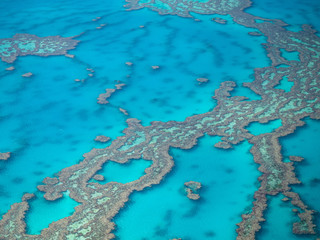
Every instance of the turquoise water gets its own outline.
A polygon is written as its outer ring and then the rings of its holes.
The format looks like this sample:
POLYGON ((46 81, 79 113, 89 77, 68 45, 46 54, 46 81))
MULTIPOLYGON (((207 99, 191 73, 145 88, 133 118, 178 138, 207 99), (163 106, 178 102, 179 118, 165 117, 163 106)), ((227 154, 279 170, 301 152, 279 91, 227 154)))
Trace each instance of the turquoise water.
POLYGON ((294 51, 292 52, 287 51, 284 49, 280 49, 281 52, 281 56, 287 60, 290 61, 299 61, 299 52, 294 51))
POLYGON ((259 240, 279 239, 288 240, 301 240, 314 239, 317 237, 303 236, 298 236, 292 233, 292 225, 294 222, 299 220, 296 214, 292 210, 294 207, 288 202, 284 202, 280 199, 285 198, 281 193, 275 197, 269 198, 268 201, 268 209, 266 210, 265 217, 266 221, 262 225, 262 230, 258 233, 257 238, 259 240))
POLYGON ((285 91, 286 92, 290 92, 292 87, 293 87, 294 83, 289 81, 288 82, 288 77, 286 76, 284 76, 280 81, 279 85, 278 85, 273 88, 277 89, 281 89, 285 91))
POLYGON ((320 17, 319 13, 320 11, 319 2, 316 0, 307 0, 303 1, 297 0, 284 0, 280 1, 268 0, 254 0, 251 8, 246 9, 245 11, 254 15, 271 19, 280 19, 284 21, 290 25, 287 28, 288 30, 299 31, 301 30, 301 24, 311 24, 315 29, 320 30, 320 23, 319 19, 320 17))
POLYGON ((249 126, 245 129, 248 129, 249 132, 254 135, 258 135, 268 133, 270 133, 276 129, 280 127, 281 127, 281 119, 277 119, 277 120, 270 121, 266 123, 253 122, 249 124, 249 126))
MULTIPOLYGON (((247 34, 251 29, 235 24, 230 17, 224 16, 228 23, 223 25, 210 21, 213 16, 194 14, 201 22, 175 16, 161 16, 147 9, 129 12, 123 8, 125 1, 97 0, 88 1, 70 0, 50 0, 46 1, 30 0, 2 0, 0 4, 1 11, 0 18, 0 38, 9 38, 18 33, 28 33, 40 36, 59 35, 66 37, 84 34, 75 38, 81 41, 75 49, 68 52, 76 57, 72 59, 63 56, 41 57, 30 56, 20 57, 12 65, 0 61, 0 152, 12 151, 12 157, 6 162, 0 162, 0 217, 8 210, 11 204, 19 201, 25 192, 36 192, 37 198, 30 201, 31 208, 26 216, 28 233, 37 234, 51 222, 70 215, 77 204, 67 196, 56 202, 45 201, 35 187, 47 176, 52 176, 60 170, 81 160, 83 154, 94 148, 101 148, 110 144, 94 142, 94 137, 102 134, 115 139, 126 126, 127 117, 119 111, 119 107, 126 109, 131 117, 141 119, 144 126, 153 121, 184 120, 187 116, 206 112, 214 108, 216 102, 210 98, 221 82, 229 80, 237 81, 237 87, 232 92, 232 96, 245 96, 254 101, 261 97, 240 84, 253 80, 253 68, 271 65, 261 44, 267 41, 264 37, 254 37, 247 34), (108 88, 113 88, 117 81, 125 83, 127 87, 111 96, 109 105, 98 105, 96 98, 108 88), (201 85, 195 80, 200 77, 207 77, 209 82, 201 85), (35 74, 30 78, 20 77, 27 71, 35 74), (89 78, 87 68, 95 69, 94 76, 89 78), (15 70, 10 72, 3 69, 13 65, 15 70), (128 61, 134 62, 131 68, 124 63, 128 61), (101 29, 95 29, 101 24, 108 24, 101 29), (103 17, 98 21, 91 21, 98 16, 103 17), (160 66, 158 70, 151 69, 155 65, 160 66), (74 79, 85 79, 76 83, 74 79)), ((235 224, 241 221, 240 215, 250 209, 253 194, 258 186, 257 179, 260 175, 249 151, 251 146, 245 141, 231 150, 223 150, 212 147, 218 139, 206 136, 199 141, 199 147, 186 151, 171 149, 176 166, 161 184, 145 191, 133 193, 129 203, 115 219, 118 238, 126 240, 153 239, 167 239, 175 237, 186 239, 236 239, 235 224), (183 189, 183 183, 190 180, 201 181, 200 201, 193 201, 187 198, 183 189)), ((303 185, 294 187, 305 199, 306 203, 319 211, 319 185, 318 180, 319 158, 317 149, 319 136, 314 133, 320 126, 318 122, 306 120, 310 127, 304 127, 283 140, 285 158, 289 155, 300 155, 306 158, 306 162, 296 164, 299 178, 303 181, 303 185)), ((257 0, 247 11, 263 17, 280 18, 291 24, 288 28, 298 31, 301 23, 311 23, 320 30, 319 8, 315 1, 288 1, 281 2, 257 0)), ((278 225, 282 224, 281 239, 294 239, 290 233, 291 209, 276 198, 270 200, 270 209, 267 214, 266 230, 259 235, 262 239, 273 239, 278 225), (273 221, 281 216, 286 216, 284 222, 273 221)), ((99 173, 105 176, 105 182, 111 181, 128 182, 139 178, 150 165, 149 161, 133 160, 127 166, 109 162, 99 173)), ((270 132, 280 126, 281 122, 273 121, 265 125, 253 122, 248 129, 255 135, 270 132)), ((283 79, 277 87, 287 91, 292 87, 283 79)))
MULTIPOLYGON (((9 151, 13 153, 9 161, 0 163, 1 174, 0 181, 1 196, 0 201, 0 214, 6 213, 12 203, 20 201, 23 192, 33 192, 44 177, 51 176, 63 168, 72 165, 82 159, 82 155, 93 147, 102 147, 106 144, 95 143, 94 138, 98 135, 103 134, 113 138, 122 135, 121 131, 126 127, 126 117, 118 111, 116 107, 106 107, 96 104, 96 98, 106 88, 113 85, 113 79, 102 76, 98 78, 88 78, 86 68, 101 62, 99 58, 104 55, 97 50, 95 52, 98 58, 93 60, 88 57, 85 62, 60 56, 55 56, 46 58, 31 56, 22 57, 12 64, 0 63, 1 72, 0 87, 0 120, 1 128, 0 151, 4 152, 9 151), (24 78, 20 76, 27 72, 31 72, 35 75, 30 78, 24 78), (12 65, 17 69, 9 73, 3 69, 12 65), (87 78, 84 83, 74 82, 75 78, 87 78)), ((48 1, 44 2, 36 1, 1 1, 3 11, 0 17, 2 23, 7 23, 1 27, 0 34, 1 38, 11 37, 16 33, 25 32, 42 36, 54 35, 71 36, 78 34, 88 29, 95 29, 95 24, 90 20, 98 15, 107 15, 113 13, 116 5, 119 12, 122 12, 121 5, 83 2, 74 4, 78 1, 48 1), (83 22, 83 24, 75 24, 75 22, 83 22)), ((124 79, 127 73, 125 68, 121 73, 124 79)), ((72 50, 72 54, 78 50, 72 50)))
MULTIPOLYGON (((286 156, 292 155, 304 157, 305 161, 299 163, 295 163, 296 170, 297 176, 303 184, 293 186, 293 189, 300 194, 307 205, 318 212, 320 212, 320 201, 319 203, 320 195, 319 170, 320 168, 320 154, 318 150, 318 146, 320 145, 320 125, 319 121, 309 119, 305 120, 306 125, 297 130, 295 134, 291 136, 284 137, 281 142, 283 145, 283 154, 286 156)), ((319 215, 315 215, 317 216, 316 220, 319 227, 320 222, 319 215)), ((318 228, 318 232, 320 229, 318 228)))
POLYGON ((235 224, 241 221, 241 214, 250 208, 254 191, 257 186, 257 179, 260 174, 257 170, 257 166, 254 162, 252 156, 249 152, 251 145, 245 141, 231 150, 221 150, 212 146, 221 139, 205 136, 199 140, 198 146, 190 150, 173 149, 170 151, 175 161, 175 166, 161 184, 142 192, 137 192, 133 194, 128 204, 115 219, 117 226, 116 236, 122 240, 159 239, 171 239, 178 236, 184 239, 236 239, 235 224), (199 191, 201 198, 197 201, 188 199, 183 189, 184 183, 191 180, 201 182, 203 187, 199 191))
POLYGON ((136 180, 143 176, 145 172, 143 171, 147 168, 151 166, 152 162, 141 159, 137 160, 131 160, 128 162, 124 164, 113 162, 110 161, 103 165, 103 168, 99 171, 96 173, 101 175, 105 177, 103 181, 97 181, 101 184, 109 182, 119 182, 125 184, 136 180))
POLYGON ((63 197, 56 201, 47 201, 43 198, 42 194, 38 194, 35 198, 30 201, 30 209, 26 215, 27 229, 27 234, 40 234, 41 230, 48 227, 51 222, 56 221, 62 218, 67 217, 73 214, 75 207, 80 204, 70 198, 67 193, 64 193, 63 197))
MULTIPOLYGON (((145 126, 151 121, 183 120, 188 116, 210 110, 216 105, 211 96, 222 81, 233 80, 239 83, 252 80, 252 68, 267 66, 269 62, 260 44, 265 41, 264 37, 252 37, 247 34, 249 29, 237 25, 230 21, 226 26, 212 22, 210 16, 202 16, 203 22, 171 16, 160 16, 149 10, 127 12, 123 7, 123 2, 119 1, 106 2, 101 0, 88 2, 82 1, 1 1, 2 12, 0 19, 4 24, 0 31, 0 38, 10 38, 16 33, 29 33, 41 36, 56 35, 67 37, 86 32, 77 38, 80 42, 76 49, 68 52, 75 55, 74 59, 61 56, 44 57, 30 56, 20 57, 12 65, 0 61, 0 69, 13 65, 17 70, 1 72, 0 89, 0 117, 1 131, 0 152, 12 151, 12 158, 7 163, 1 163, 0 186, 1 184, 0 214, 6 213, 12 203, 19 201, 24 192, 32 192, 44 177, 51 176, 62 168, 72 165, 82 159, 82 154, 89 151, 92 147, 102 147, 107 145, 94 142, 95 136, 103 134, 112 138, 122 135, 121 131, 126 127, 126 117, 118 111, 119 106, 126 109, 132 117, 140 118, 145 126), (112 96, 109 105, 98 105, 96 98, 108 88, 113 88, 117 80, 127 84, 125 88, 112 96), (206 77, 211 81, 204 85, 199 85, 195 78, 206 77), (93 77, 89 77, 86 68, 91 68, 95 70, 93 77), (34 75, 28 79, 20 76, 31 71, 34 75), (105 27, 99 30, 95 28, 102 23, 108 23, 105 27), (159 65, 161 69, 151 70, 152 65, 159 65), (132 67, 124 65, 128 61, 135 63, 132 67), (91 20, 99 16, 103 17, 97 22, 91 20), (76 78, 86 80, 83 82, 74 82, 76 78)), ((247 94, 240 91, 239 95, 247 94)))
MULTIPOLYGON (((316 210, 318 212, 320 211, 320 184, 318 180, 319 178, 320 160, 320 154, 317 147, 320 145, 320 122, 315 120, 305 119, 306 125, 297 129, 295 133, 285 137, 280 138, 280 142, 282 146, 282 155, 287 158, 290 156, 300 156, 306 159, 302 162, 298 162, 294 164, 298 177, 302 184, 292 186, 293 190, 300 194, 301 199, 312 209, 316 210)), ((291 233, 293 222, 298 220, 297 216, 292 211, 293 208, 290 202, 282 202, 283 195, 279 195, 274 198, 269 198, 269 205, 265 216, 266 221, 262 226, 262 230, 258 237, 259 240, 278 239, 315 239, 320 236, 297 236, 291 233)), ((316 222, 318 226, 320 222, 318 213, 316 216, 316 222)), ((319 232, 319 228, 316 230, 319 232)))

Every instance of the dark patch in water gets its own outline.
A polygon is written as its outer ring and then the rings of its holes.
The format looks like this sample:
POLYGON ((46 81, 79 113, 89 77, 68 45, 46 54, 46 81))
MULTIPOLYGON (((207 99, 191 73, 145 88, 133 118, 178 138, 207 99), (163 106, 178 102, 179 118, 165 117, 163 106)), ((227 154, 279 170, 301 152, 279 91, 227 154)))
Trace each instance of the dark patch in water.
POLYGON ((193 98, 195 94, 195 91, 189 91, 186 93, 186 97, 189 98, 193 98))
POLYGON ((164 237, 168 235, 168 231, 169 227, 171 224, 173 215, 173 211, 172 210, 168 210, 165 215, 163 219, 163 221, 165 224, 161 226, 157 226, 155 229, 154 234, 154 236, 159 236, 164 237))
POLYGON ((89 114, 87 110, 81 110, 77 112, 77 117, 83 121, 87 121, 88 120, 88 116, 89 114))
POLYGON ((168 83, 173 82, 173 79, 171 78, 167 78, 163 79, 164 84, 165 83, 168 83))
POLYGON ((200 166, 195 164, 190 166, 190 167, 194 169, 200 168, 198 167, 200 166))
POLYGON ((73 145, 77 145, 81 142, 78 140, 72 140, 71 143, 73 145))
POLYGON ((37 176, 42 175, 45 173, 41 171, 36 171, 32 173, 37 176))
POLYGON ((135 96, 131 97, 129 100, 130 102, 134 102, 137 101, 137 97, 135 96))
POLYGON ((320 184, 320 178, 313 178, 310 182, 310 186, 313 187, 315 187, 320 184))
POLYGON ((186 212, 183 216, 185 218, 191 218, 195 217, 198 213, 199 207, 198 202, 199 202, 201 198, 198 201, 197 199, 197 203, 193 205, 193 207, 189 209, 190 210, 186 212))
POLYGON ((165 215, 164 217, 164 221, 169 223, 170 222, 171 224, 173 213, 173 211, 172 210, 168 210, 165 215))
POLYGON ((155 228, 154 235, 155 236, 165 237, 168 233, 168 228, 165 226, 162 227, 158 226, 155 228))
POLYGON ((234 37, 229 34, 229 33, 221 31, 217 31, 216 33, 220 36, 225 37, 223 38, 228 38, 232 39, 234 37))
POLYGON ((146 112, 142 112, 143 115, 148 118, 151 118, 151 115, 150 114, 146 112))
POLYGON ((12 182, 16 184, 21 184, 23 182, 23 178, 17 177, 13 179, 12 178, 12 182))
POLYGON ((2 185, 0 185, 0 197, 6 198, 10 198, 11 197, 9 193, 6 191, 5 190, 4 186, 2 185))
POLYGON ((234 170, 230 168, 226 168, 225 171, 227 174, 230 174, 234 172, 234 170))
POLYGON ((155 98, 154 98, 149 101, 152 103, 158 103, 160 100, 161 99, 155 98))
POLYGON ((252 194, 248 194, 246 197, 246 201, 251 202, 252 202, 253 198, 252 194))
POLYGON ((212 231, 208 231, 203 234, 207 237, 213 238, 216 234, 212 231))

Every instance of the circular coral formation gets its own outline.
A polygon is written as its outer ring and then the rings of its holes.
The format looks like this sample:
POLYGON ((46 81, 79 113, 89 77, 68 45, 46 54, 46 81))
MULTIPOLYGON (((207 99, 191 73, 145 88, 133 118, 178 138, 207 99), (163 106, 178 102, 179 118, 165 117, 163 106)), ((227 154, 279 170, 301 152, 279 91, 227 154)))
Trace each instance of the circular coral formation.
POLYGON ((199 196, 198 192, 201 187, 201 183, 200 182, 190 181, 185 183, 184 183, 186 194, 187 192, 187 197, 192 200, 196 200, 200 199, 200 194, 199 196))

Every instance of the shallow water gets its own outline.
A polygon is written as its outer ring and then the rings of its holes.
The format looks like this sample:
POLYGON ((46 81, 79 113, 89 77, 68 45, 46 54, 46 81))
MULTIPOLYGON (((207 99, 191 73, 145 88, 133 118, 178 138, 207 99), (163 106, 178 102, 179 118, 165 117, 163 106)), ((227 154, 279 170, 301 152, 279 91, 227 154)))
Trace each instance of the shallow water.
MULTIPOLYGON (((253 81, 253 68, 269 66, 270 62, 262 45, 266 38, 247 35, 252 29, 235 24, 229 16, 191 14, 202 21, 174 16, 161 16, 150 10, 126 11, 123 7, 124 1, 110 1, 100 0, 86 1, 70 0, 66 1, 6 0, 0 2, 1 14, 0 38, 9 38, 18 33, 28 33, 40 36, 59 35, 66 37, 83 34, 75 38, 81 41, 77 48, 68 52, 75 55, 74 60, 63 56, 39 57, 33 56, 19 57, 12 65, 0 61, 0 152, 13 152, 12 157, 6 162, 0 162, 0 217, 8 210, 11 204, 20 201, 24 192, 36 192, 38 198, 30 201, 31 209, 26 217, 28 233, 38 233, 51 222, 70 215, 77 203, 67 197, 55 203, 46 202, 36 188, 46 176, 52 176, 59 171, 80 161, 83 154, 94 148, 102 148, 110 144, 94 142, 94 137, 102 134, 115 139, 127 125, 125 121, 129 117, 139 118, 146 127, 152 121, 183 121, 186 117, 212 110, 216 104, 212 97, 222 81, 231 80, 237 82, 237 87, 231 92, 232 96, 246 96, 250 100, 259 100, 259 96, 249 89, 242 87, 242 83, 253 81), (97 105, 97 97, 108 88, 112 88, 119 80, 127 86, 111 96, 109 105, 97 105), (221 17, 229 21, 225 26, 211 21, 211 17, 221 17), (201 77, 209 78, 209 83, 200 84, 195 80, 201 77), (35 74, 30 78, 20 77, 27 71, 35 74), (13 65, 17 70, 10 72, 3 69, 13 65), (127 109, 129 116, 122 114, 118 107, 127 109), (93 77, 88 76, 87 67, 94 70, 93 77), (52 208, 59 209, 54 215, 50 214, 52 208), (95 29, 101 24, 108 24, 101 29, 95 29), (98 16, 103 17, 98 21, 91 21, 98 16), (132 67, 125 65, 128 61, 133 63, 132 67), (151 66, 160 66, 156 71, 151 66), (85 79, 76 83, 74 79, 85 79)), ((120 240, 159 239, 178 237, 185 239, 236 239, 235 224, 241 221, 241 214, 250 209, 254 192, 259 185, 256 180, 260 174, 249 151, 250 145, 245 141, 231 150, 223 150, 212 147, 219 139, 206 136, 199 140, 199 145, 191 150, 171 150, 176 165, 161 184, 145 191, 133 193, 128 204, 115 219, 117 226, 116 234, 120 240), (200 201, 189 200, 183 190, 183 183, 190 180, 201 181, 200 201)), ((319 122, 306 120, 307 126, 282 140, 284 156, 297 155, 305 157, 305 162, 295 164, 302 185, 293 187, 311 207, 320 212, 318 172, 320 168, 317 148, 319 136, 316 132, 320 129, 319 122)), ((255 0, 253 6, 245 11, 262 17, 279 18, 291 24, 288 29, 299 32, 301 24, 308 23, 320 30, 318 1, 271 1, 255 0)), ((280 196, 270 200, 270 206, 266 216, 265 229, 259 235, 259 239, 293 239, 289 226, 292 222, 290 206, 280 202, 280 196), (275 230, 280 223, 282 231, 275 230), (279 220, 285 215, 285 221, 279 220)), ((111 181, 128 182, 139 178, 149 165, 148 161, 133 160, 129 165, 121 166, 116 163, 109 163, 98 173, 105 176, 105 182, 111 181)), ((272 131, 281 125, 281 121, 273 121, 266 124, 252 123, 248 128, 251 133, 257 135, 272 131)), ((289 91, 292 85, 283 78, 277 88, 289 91)), ((289 60, 299 61, 298 56, 283 51, 283 56, 289 60)))
POLYGON ((249 152, 251 145, 245 141, 231 150, 223 150, 212 147, 220 138, 205 136, 199 140, 198 146, 190 150, 173 149, 170 151, 175 161, 175 165, 172 171, 165 178, 161 184, 145 191, 133 193, 128 204, 115 219, 117 226, 116 236, 120 239, 132 239, 136 240, 145 239, 170 239, 178 236, 184 239, 236 239, 236 223, 241 221, 241 215, 251 205, 254 191, 257 186, 257 179, 260 174, 257 170, 257 166, 254 162, 252 156, 249 152), (184 183, 192 180, 202 182, 202 187, 199 192, 201 198, 196 201, 188 199, 184 190, 184 183))
MULTIPOLYGON (((137 160, 132 160, 124 164, 117 163, 115 162, 111 162, 111 161, 104 164, 101 170, 96 173, 101 175, 105 177, 103 181, 97 181, 101 184, 109 182, 119 182, 125 184, 134 181, 138 179, 145 174, 144 170, 149 167, 151 166, 152 162, 141 159, 137 160)), ((98 180, 94 180, 92 181, 96 181, 98 180)))
MULTIPOLYGON (((0 179, 4 189, 0 203, 1 214, 6 212, 11 204, 19 200, 24 192, 33 191, 43 178, 79 161, 82 155, 93 147, 102 147, 107 145, 93 142, 95 136, 102 134, 115 138, 120 135, 125 126, 126 117, 118 111, 119 106, 126 109, 132 117, 140 118, 145 126, 152 121, 184 120, 188 116, 209 111, 216 105, 211 98, 219 84, 226 80, 236 80, 240 87, 242 82, 251 81, 252 67, 266 67, 269 63, 260 44, 264 41, 263 37, 254 38, 247 34, 248 29, 237 25, 230 21, 226 26, 211 22, 211 16, 200 16, 204 20, 199 23, 192 20, 171 16, 160 16, 149 10, 126 12, 120 2, 106 3, 102 1, 82 2, 74 7, 76 0, 61 3, 54 1, 43 3, 36 1, 26 1, 21 5, 10 2, 2 2, 3 7, 9 10, 0 16, 6 24, 0 31, 0 36, 5 39, 22 32, 44 36, 54 35, 71 36, 87 31, 77 38, 81 41, 75 49, 68 52, 77 56, 73 59, 62 56, 43 57, 31 56, 20 57, 12 64, 0 63, 2 68, 13 65, 17 70, 4 72, 0 82, 1 106, 1 134, 0 144, 2 152, 11 151, 14 157, 4 165, 0 179), (112 96, 109 106, 96 104, 96 98, 108 88, 113 88, 117 80, 127 84, 125 88, 112 96), (199 77, 208 77, 210 82, 200 86, 196 80, 199 77), (89 77, 86 68, 91 68, 95 70, 93 77, 89 77), (31 71, 34 75, 28 79, 20 76, 31 71), (95 29, 103 22, 108 25, 100 30, 95 29), (125 66, 126 60, 134 63, 132 67, 125 66), (161 69, 151 70, 152 65, 159 65, 161 69), (97 22, 91 20, 97 16, 103 17, 97 22), (73 81, 77 78, 86 80, 82 83, 73 81), (242 42, 250 43, 250 48, 246 47, 242 42), (27 21, 22 21, 26 15, 30 15, 27 21), (229 71, 230 66, 235 64, 233 70, 229 71), (205 51, 208 47, 213 51, 205 51), (241 58, 246 53, 246 59, 241 58)), ((249 90, 242 88, 237 95, 243 95, 249 90)), ((253 99, 255 94, 251 92, 253 99)))
MULTIPOLYGON (((319 200, 320 196, 320 191, 319 176, 320 163, 319 162, 320 155, 317 149, 320 143, 320 131, 319 133, 320 125, 319 121, 309 119, 305 119, 306 125, 297 129, 296 132, 280 139, 281 144, 283 148, 282 151, 284 158, 288 158, 290 156, 300 156, 306 159, 302 162, 294 163, 298 177, 302 184, 292 186, 294 191, 300 194, 301 199, 312 209, 316 210, 318 213, 320 210, 320 204, 319 200)), ((262 230, 258 236, 258 240, 277 239, 315 239, 320 236, 297 236, 292 233, 292 226, 293 222, 298 221, 297 215, 292 212, 293 206, 288 202, 282 202, 281 200, 284 196, 281 194, 274 198, 269 198, 269 205, 265 216, 266 221, 262 226, 262 230)), ((315 213, 315 221, 319 227, 319 215, 315 213)))
POLYGON ((266 222, 262 224, 262 230, 258 233, 257 238, 258 240, 281 239, 287 240, 291 239, 300 240, 314 239, 317 237, 303 236, 298 236, 292 233, 292 224, 299 220, 296 214, 292 212, 293 207, 291 206, 290 202, 284 202, 281 200, 284 196, 280 193, 277 197, 269 198, 268 203, 268 208, 265 215, 266 222))
POLYGON ((249 125, 247 128, 250 133, 254 135, 258 135, 267 133, 271 133, 272 132, 276 129, 280 127, 281 127, 281 119, 277 119, 277 120, 270 121, 266 123, 253 122, 249 124, 249 125))
POLYGON ((250 8, 246 9, 245 11, 254 15, 271 19, 280 19, 284 21, 290 25, 286 28, 291 31, 301 31, 301 24, 311 24, 316 29, 320 32, 320 24, 319 20, 320 16, 320 8, 318 0, 307 0, 303 1, 295 0, 285 0, 281 1, 267 0, 255 0, 250 8))
POLYGON ((277 89, 281 89, 285 91, 286 92, 290 92, 290 91, 294 84, 294 83, 287 80, 289 79, 285 76, 286 77, 283 77, 280 81, 279 85, 278 85, 273 88, 277 89))
POLYGON ((52 201, 47 201, 43 198, 42 194, 37 194, 36 198, 35 198, 30 201, 30 209, 26 215, 27 229, 27 234, 40 234, 41 230, 48 227, 51 222, 56 221, 65 217, 67 217, 73 214, 75 207, 80 204, 70 198, 67 193, 64 193, 63 197, 56 201, 50 202, 52 201))

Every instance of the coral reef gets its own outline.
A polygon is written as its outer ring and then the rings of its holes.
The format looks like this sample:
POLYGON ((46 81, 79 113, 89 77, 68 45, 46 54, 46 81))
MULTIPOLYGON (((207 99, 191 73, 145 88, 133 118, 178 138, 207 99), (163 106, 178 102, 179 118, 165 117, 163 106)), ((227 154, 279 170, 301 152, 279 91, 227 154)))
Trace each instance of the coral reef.
POLYGON ((130 114, 127 112, 128 111, 122 108, 119 108, 119 111, 123 113, 124 115, 128 116, 130 114))
POLYGON ((111 95, 117 90, 115 89, 107 89, 104 91, 106 91, 105 93, 101 93, 97 99, 99 101, 96 101, 100 104, 107 104, 110 102, 107 99, 111 97, 111 95))
POLYGON ((154 70, 156 70, 160 68, 160 66, 159 66, 155 65, 150 67, 154 70))
POLYGON ((10 158, 11 154, 10 152, 5 152, 7 153, 0 153, 0 160, 6 161, 7 160, 10 158))
POLYGON ((28 78, 32 76, 34 74, 30 72, 27 73, 23 74, 22 77, 24 77, 28 78))
POLYGON ((12 66, 5 69, 8 71, 12 71, 16 68, 12 66))
POLYGON ((94 180, 100 181, 103 181, 105 179, 103 175, 97 174, 92 177, 94 180))
POLYGON ((190 181, 185 183, 184 183, 186 194, 187 192, 187 197, 192 200, 197 200, 200 198, 200 194, 199 196, 198 192, 201 187, 201 183, 200 182, 190 181))
MULTIPOLYGON (((99 97, 97 99, 99 104, 107 104, 110 102, 106 99, 110 98, 113 93, 119 90, 123 89, 123 87, 127 84, 121 83, 119 83, 115 85, 115 89, 113 88, 109 88, 105 90, 106 92, 99 95, 99 97)), ((124 113, 124 112, 120 110, 120 111, 124 113)), ((126 113, 125 115, 127 115, 126 113)))
MULTIPOLYGON (((247 97, 231 96, 230 92, 236 87, 236 83, 231 81, 221 83, 220 88, 216 90, 213 98, 217 100, 217 106, 211 111, 189 117, 181 122, 171 121, 167 122, 153 121, 150 126, 142 126, 139 120, 133 118, 127 119, 128 127, 123 131, 124 135, 117 138, 105 149, 94 149, 84 155, 84 159, 77 164, 63 169, 53 178, 48 177, 43 180, 43 185, 38 186, 39 190, 45 192, 44 197, 51 202, 62 197, 62 192, 69 191, 70 197, 81 204, 75 208, 73 215, 52 223, 38 235, 28 235, 25 230, 24 216, 28 208, 28 197, 24 197, 20 203, 15 203, 0 222, 1 239, 112 239, 114 226, 112 219, 124 205, 133 191, 141 191, 160 182, 171 170, 174 164, 169 152, 170 147, 185 149, 189 149, 197 144, 197 139, 206 134, 212 136, 220 136, 222 141, 214 146, 227 149, 247 139, 253 146, 250 151, 259 167, 261 174, 259 178, 260 186, 254 194, 252 210, 244 214, 237 230, 237 240, 253 240, 261 227, 260 223, 264 221, 264 211, 267 206, 267 196, 273 196, 282 193, 296 208, 300 221, 293 224, 293 232, 297 234, 315 234, 313 219, 314 212, 301 200, 300 196, 291 189, 291 185, 301 183, 295 175, 293 162, 284 162, 278 139, 294 132, 296 128, 303 125, 303 118, 320 119, 320 57, 320 39, 309 25, 304 25, 300 32, 292 32, 287 30, 283 21, 275 19, 265 19, 243 12, 244 8, 250 6, 251 2, 247 0, 241 1, 211 0, 204 2, 181 0, 128 0, 127 8, 131 10, 147 7, 161 14, 168 14, 191 18, 190 12, 205 14, 230 14, 236 23, 258 31, 268 39, 264 46, 271 61, 271 66, 254 69, 255 80, 243 85, 261 96, 261 100, 247 101, 247 97), (152 160, 152 165, 145 170, 145 175, 135 181, 124 184, 115 182, 101 184, 90 180, 100 178, 96 174, 107 161, 125 163, 132 159, 141 159, 152 160), (245 128, 252 122, 266 123, 280 118, 283 125, 272 132, 255 136, 249 133, 245 128), (300 61, 291 61, 281 57, 281 49, 300 52, 300 61), (285 75, 294 85, 289 92, 274 88, 285 75), (288 68, 278 67, 282 64, 287 64, 288 68)), ((100 98, 103 103, 116 89, 107 90, 100 98)), ((303 159, 291 156, 290 160, 298 162, 303 159)))
POLYGON ((141 0, 126 0, 127 4, 124 6, 130 10, 135 10, 140 9, 146 7, 158 12, 159 14, 163 15, 168 14, 173 15, 177 15, 183 17, 191 17, 190 12, 193 12, 201 14, 219 14, 224 15, 229 13, 232 11, 240 11, 245 8, 249 7, 251 3, 249 0, 242 1, 222 0, 210 0, 203 2, 199 1, 187 0, 141 0))
POLYGON ((199 84, 207 83, 209 80, 208 78, 199 78, 195 79, 197 80, 199 84))
POLYGON ((74 49, 79 41, 75 40, 71 37, 66 38, 58 36, 40 37, 30 34, 15 34, 12 38, 8 38, 0 39, 0 56, 3 62, 11 63, 14 62, 18 56, 35 55, 40 56, 63 55, 70 57, 72 55, 67 55, 67 50, 74 49))
POLYGON ((226 22, 228 21, 222 18, 214 17, 216 18, 212 18, 212 22, 213 21, 217 23, 224 24, 228 23, 226 22))
POLYGON ((93 140, 104 143, 109 141, 110 139, 110 137, 107 137, 103 135, 100 135, 98 136, 93 140))

